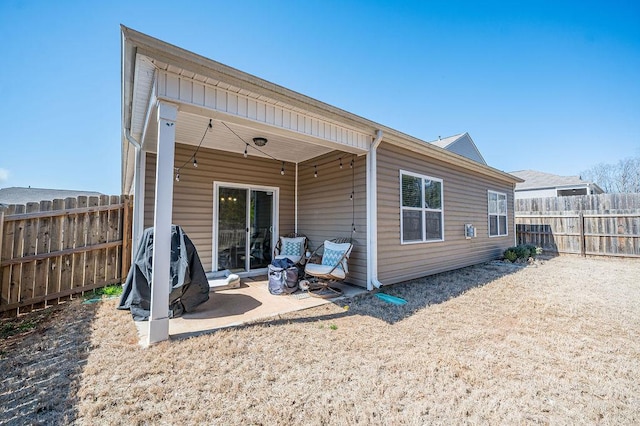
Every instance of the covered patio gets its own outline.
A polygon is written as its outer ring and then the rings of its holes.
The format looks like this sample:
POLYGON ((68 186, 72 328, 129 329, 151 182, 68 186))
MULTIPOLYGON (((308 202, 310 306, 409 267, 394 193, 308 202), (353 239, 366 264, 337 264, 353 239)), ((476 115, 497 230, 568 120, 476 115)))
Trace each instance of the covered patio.
POLYGON ((171 224, 180 225, 194 243, 204 267, 213 276, 231 273, 239 274, 247 287, 213 294, 206 310, 168 321, 168 290, 152 284, 151 315, 146 336, 148 345, 172 336, 250 321, 253 315, 263 317, 328 302, 317 299, 299 299, 292 302, 267 294, 265 299, 252 277, 264 276, 279 236, 293 232, 307 235, 310 250, 335 237, 351 237, 354 246, 349 263, 348 283, 362 289, 372 289, 376 281, 370 260, 375 248, 370 204, 375 202, 375 192, 370 183, 374 177, 371 150, 382 140, 382 133, 372 122, 126 28, 122 26, 123 78, 123 193, 134 193, 133 243, 135 248, 144 228, 152 226, 156 229, 153 251, 153 282, 168 282, 169 232, 171 224), (242 307, 242 303, 255 304, 255 310, 242 307))

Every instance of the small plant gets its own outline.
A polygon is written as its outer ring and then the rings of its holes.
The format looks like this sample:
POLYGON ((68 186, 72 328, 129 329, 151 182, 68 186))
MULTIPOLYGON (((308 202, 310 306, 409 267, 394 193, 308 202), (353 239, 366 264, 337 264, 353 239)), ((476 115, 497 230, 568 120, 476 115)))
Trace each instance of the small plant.
POLYGON ((536 247, 530 244, 526 244, 522 246, 525 248, 523 249, 527 250, 528 254, 527 258, 532 257, 530 258, 535 258, 537 254, 537 251, 536 247))
POLYGON ((334 324, 332 324, 328 327, 332 330, 337 330, 338 328, 338 326, 334 324))
POLYGON ((8 322, 0 326, 0 338, 5 338, 28 331, 35 328, 37 325, 37 323, 33 321, 26 321, 22 322, 8 322))
POLYGON ((517 252, 516 254, 515 248, 508 248, 504 253, 503 255, 505 259, 511 262, 515 262, 518 257, 517 252))
POLYGON ((120 285, 110 285, 105 287, 96 289, 90 292, 85 293, 83 297, 86 299, 99 299, 105 297, 107 298, 119 296, 121 293, 122 295, 123 287, 120 285))
POLYGON ((534 258, 543 251, 542 249, 533 245, 527 244, 522 244, 517 246, 506 249, 503 255, 504 259, 508 260, 511 262, 516 262, 517 260, 526 261, 530 258, 534 258))
POLYGON ((102 290, 102 294, 106 296, 118 296, 122 294, 123 288, 121 285, 111 285, 100 289, 102 290))
POLYGON ((519 245, 515 247, 515 251, 518 259, 528 260, 530 252, 527 246, 523 245, 519 245))

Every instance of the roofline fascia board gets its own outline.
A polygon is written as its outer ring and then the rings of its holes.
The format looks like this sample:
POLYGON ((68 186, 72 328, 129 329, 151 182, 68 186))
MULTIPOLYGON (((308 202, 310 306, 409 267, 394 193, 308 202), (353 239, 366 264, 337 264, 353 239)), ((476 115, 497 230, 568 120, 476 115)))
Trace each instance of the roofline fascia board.
POLYGON ((589 186, 588 182, 583 184, 577 184, 563 185, 559 185, 555 187, 558 189, 579 189, 584 188, 589 186))
POLYGON ((122 51, 121 64, 121 117, 122 127, 130 130, 131 106, 133 98, 133 85, 135 78, 136 47, 127 37, 124 31, 121 34, 122 51))
POLYGON ((522 188, 517 188, 516 187, 515 192, 520 192, 535 191, 553 189, 557 189, 557 187, 553 186, 549 187, 542 187, 522 188))
POLYGON ((542 186, 522 188, 517 189, 517 191, 531 191, 551 189, 565 190, 570 189, 582 189, 594 184, 585 183, 583 184, 576 184, 560 185, 546 186, 542 186))
POLYGON ((121 136, 121 191, 126 194, 130 189, 128 184, 132 184, 133 180, 134 167, 129 164, 129 152, 131 145, 128 136, 130 132, 132 112, 133 94, 135 79, 136 48, 127 37, 121 26, 121 125, 122 129, 121 136))

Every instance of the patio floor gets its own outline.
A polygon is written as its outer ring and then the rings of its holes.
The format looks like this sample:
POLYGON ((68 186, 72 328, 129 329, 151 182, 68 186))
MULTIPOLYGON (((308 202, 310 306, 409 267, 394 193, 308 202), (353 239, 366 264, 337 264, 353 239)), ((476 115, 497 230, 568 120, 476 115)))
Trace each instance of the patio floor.
MULTIPOLYGON (((366 291, 366 289, 346 284, 340 284, 334 285, 343 290, 343 295, 333 299, 324 299, 311 296, 307 293, 299 290, 294 294, 277 296, 269 293, 267 277, 257 278, 242 278, 240 287, 235 289, 218 289, 210 293, 209 300, 201 305, 193 312, 185 314, 181 317, 170 319, 169 324, 169 334, 171 339, 179 339, 215 331, 217 329, 241 325, 278 316, 285 313, 311 308, 346 298, 350 298, 366 291)), ((148 328, 148 321, 136 322, 141 344, 147 340, 148 328)))

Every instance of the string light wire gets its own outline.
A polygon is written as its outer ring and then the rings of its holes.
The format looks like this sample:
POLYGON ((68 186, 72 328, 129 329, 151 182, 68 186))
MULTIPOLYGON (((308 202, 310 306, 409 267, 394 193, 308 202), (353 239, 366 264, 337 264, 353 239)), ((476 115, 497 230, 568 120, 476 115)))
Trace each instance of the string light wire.
MULTIPOLYGON (((250 144, 239 135, 224 122, 221 122, 226 128, 245 144, 244 157, 248 158, 248 148, 251 147, 265 156, 273 160, 281 162, 281 175, 285 175, 285 161, 278 159, 270 154, 250 144)), ((180 170, 186 166, 192 160, 194 168, 198 167, 196 156, 203 143, 207 133, 213 128, 212 118, 209 122, 197 147, 192 156, 187 159, 181 166, 175 169, 176 174, 175 179, 178 183, 180 180, 180 170)), ((352 190, 350 194, 350 199, 352 203, 352 233, 356 234, 355 217, 355 160, 353 157, 350 162, 350 167, 352 170, 352 190)), ((297 164, 297 166, 308 167, 313 167, 314 171, 314 177, 318 178, 318 166, 329 164, 336 160, 331 160, 320 164, 316 163, 308 166, 297 164)), ((339 168, 342 169, 343 165, 342 157, 339 157, 339 168)))
POLYGON ((180 181, 180 170, 184 168, 189 162, 192 162, 194 169, 198 167, 196 156, 200 149, 205 138, 207 134, 213 127, 212 119, 209 119, 209 122, 197 147, 192 156, 187 159, 179 168, 175 168, 176 176, 175 180, 178 182, 180 181))
MULTIPOLYGON (((264 156, 276 161, 281 162, 285 162, 281 159, 280 159, 249 143, 245 140, 237 133, 223 121, 220 122, 224 126, 234 135, 245 145, 245 149, 243 154, 246 159, 249 155, 248 150, 250 148, 260 153, 264 156)), ((307 165, 298 163, 299 167, 310 169, 313 168, 315 173, 319 173, 317 169, 332 163, 337 160, 333 159, 322 163, 316 163, 313 165, 307 165)), ((342 157, 339 157, 338 161, 340 162, 340 168, 342 168, 342 157)), ((353 168, 354 164, 353 158, 350 163, 350 167, 353 168)))

